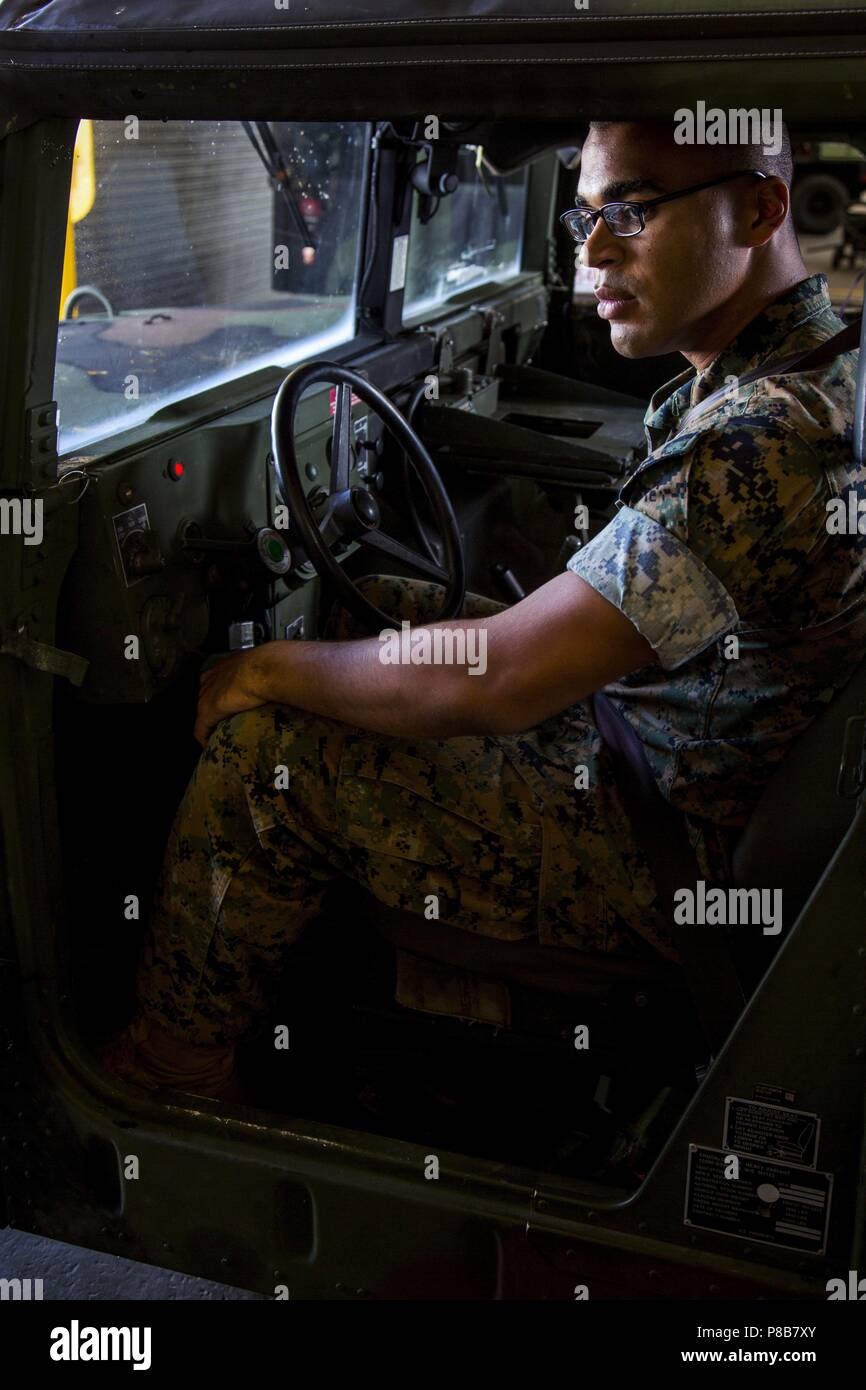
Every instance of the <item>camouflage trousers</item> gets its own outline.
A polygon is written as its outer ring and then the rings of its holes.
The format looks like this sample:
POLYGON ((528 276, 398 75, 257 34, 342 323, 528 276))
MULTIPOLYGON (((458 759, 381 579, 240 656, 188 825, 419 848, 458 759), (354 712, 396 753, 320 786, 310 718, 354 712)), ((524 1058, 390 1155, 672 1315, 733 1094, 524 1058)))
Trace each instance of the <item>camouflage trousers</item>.
MULTIPOLYGON (((647 864, 633 839, 605 749, 583 701, 521 735, 421 739, 372 733, 290 707, 269 704, 223 721, 212 734, 176 815, 138 970, 139 1005, 162 1027, 189 1042, 225 1043, 238 1039, 266 1015, 282 972, 291 966, 292 946, 320 912, 327 884, 339 875, 363 885, 385 904, 422 914, 430 894, 438 898, 439 919, 453 927, 510 941, 525 939, 589 953, 677 957, 653 923, 654 886, 647 864)), ((398 620, 430 621, 442 590, 429 582, 371 575, 360 586, 371 601, 398 620)), ((366 635, 345 611, 335 606, 323 635, 335 639, 366 635)), ((461 614, 467 618, 491 615, 505 606, 470 593, 461 614)))

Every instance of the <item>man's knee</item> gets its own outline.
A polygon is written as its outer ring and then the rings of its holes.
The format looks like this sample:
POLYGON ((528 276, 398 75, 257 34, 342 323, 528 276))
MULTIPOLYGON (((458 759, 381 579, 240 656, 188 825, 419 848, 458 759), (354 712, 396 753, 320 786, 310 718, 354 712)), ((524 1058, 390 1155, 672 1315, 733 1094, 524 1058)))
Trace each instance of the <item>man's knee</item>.
MULTIPOLYGON (((425 581, 407 577, 372 574, 361 577, 354 582, 361 595, 389 618, 397 622, 406 621, 416 624, 432 620, 440 609, 444 592, 443 586, 431 581, 425 581)), ((335 640, 372 635, 369 625, 362 623, 337 601, 334 605, 325 626, 323 636, 335 640)))
POLYGON ((365 576, 357 583, 365 598, 385 613, 395 618, 415 622, 428 620, 441 605, 444 588, 438 583, 411 578, 376 574, 365 576))
POLYGON ((303 738, 309 725, 321 721, 319 717, 291 707, 268 703, 221 720, 214 730, 202 755, 202 761, 215 763, 224 768, 234 765, 244 767, 254 765, 280 743, 293 742, 303 738))
POLYGON ((234 775, 241 779, 249 793, 257 789, 266 794, 290 792, 293 783, 312 780, 317 784, 337 774, 343 745, 349 725, 292 707, 269 703, 221 721, 214 731, 200 760, 200 767, 210 767, 223 784, 234 775))
MULTIPOLYGON (((358 581, 358 586, 369 601, 396 620, 420 624, 439 620, 445 594, 445 586, 436 582, 395 576, 369 575, 358 581)), ((507 604, 467 590, 459 616, 464 619, 491 616, 506 609, 507 604)))
POLYGON ((233 763, 242 764, 255 757, 259 749, 277 736, 280 723, 280 706, 273 704, 266 704, 221 720, 214 730, 202 755, 202 759, 225 767, 233 763))

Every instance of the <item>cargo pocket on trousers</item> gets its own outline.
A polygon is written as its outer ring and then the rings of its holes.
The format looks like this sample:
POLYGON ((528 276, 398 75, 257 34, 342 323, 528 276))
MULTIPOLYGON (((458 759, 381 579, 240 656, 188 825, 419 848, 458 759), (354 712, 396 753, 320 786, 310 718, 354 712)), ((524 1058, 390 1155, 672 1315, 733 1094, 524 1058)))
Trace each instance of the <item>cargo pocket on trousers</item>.
POLYGON ((340 834, 349 849, 361 851, 363 877, 379 899, 421 914, 435 893, 439 918, 453 925, 513 940, 535 931, 542 846, 541 817, 499 748, 480 738, 419 742, 373 736, 348 737, 341 762, 336 800, 340 834))

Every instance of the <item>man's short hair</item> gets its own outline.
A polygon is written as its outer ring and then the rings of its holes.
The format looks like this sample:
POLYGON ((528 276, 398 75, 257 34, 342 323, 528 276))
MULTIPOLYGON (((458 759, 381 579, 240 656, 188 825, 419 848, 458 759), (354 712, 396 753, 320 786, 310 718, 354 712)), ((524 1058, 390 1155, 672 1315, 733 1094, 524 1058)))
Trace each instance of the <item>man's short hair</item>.
POLYGON ((726 157, 726 164, 732 170, 737 168, 754 169, 779 177, 790 187, 793 175, 793 157, 790 137, 786 123, 781 123, 781 146, 778 154, 766 154, 761 144, 740 145, 736 144, 715 147, 726 157))
MULTIPOLYGON (((790 187, 793 175, 793 159, 790 137, 787 125, 783 122, 781 126, 781 147, 778 154, 765 154, 762 144, 725 144, 704 146, 709 157, 718 164, 720 173, 740 169, 753 169, 779 177, 790 187)), ((655 127, 669 134, 673 143, 675 121, 648 121, 635 123, 655 127)), ((606 120, 599 120, 590 122, 590 129, 625 123, 606 120)))

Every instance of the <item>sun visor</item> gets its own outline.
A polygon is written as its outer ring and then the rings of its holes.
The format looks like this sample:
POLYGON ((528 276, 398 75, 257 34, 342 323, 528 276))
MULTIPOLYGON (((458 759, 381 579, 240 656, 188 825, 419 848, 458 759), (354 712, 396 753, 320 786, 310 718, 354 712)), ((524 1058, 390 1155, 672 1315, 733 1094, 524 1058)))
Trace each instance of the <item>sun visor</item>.
POLYGON ((862 120, 866 57, 866 3, 862 0, 750 0, 746 7, 738 0, 563 0, 561 9, 531 0, 246 0, 111 0, 0 0, 0 122, 6 130, 42 116, 292 119, 402 119, 434 114, 443 119, 579 122, 594 117, 670 117, 674 108, 701 100, 717 105, 740 107, 750 87, 761 90, 762 105, 782 106, 789 120, 862 120))
POLYGON ((293 44, 335 46, 347 42, 399 44, 403 42, 441 44, 488 42, 533 43, 537 34, 545 41, 566 38, 578 23, 586 29, 631 24, 647 29, 660 25, 683 34, 705 25, 724 26, 765 18, 769 31, 785 31, 799 16, 807 31, 824 18, 863 15, 862 0, 751 0, 747 8, 738 0, 571 0, 570 4, 552 5, 534 0, 314 0, 247 0, 239 7, 235 0, 183 0, 135 0, 109 4, 104 0, 1 0, 0 30, 33 38, 35 47, 47 50, 54 46, 65 52, 114 49, 127 40, 138 50, 226 47, 226 40, 239 47, 256 46, 287 35, 293 44))

